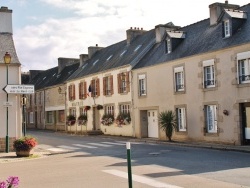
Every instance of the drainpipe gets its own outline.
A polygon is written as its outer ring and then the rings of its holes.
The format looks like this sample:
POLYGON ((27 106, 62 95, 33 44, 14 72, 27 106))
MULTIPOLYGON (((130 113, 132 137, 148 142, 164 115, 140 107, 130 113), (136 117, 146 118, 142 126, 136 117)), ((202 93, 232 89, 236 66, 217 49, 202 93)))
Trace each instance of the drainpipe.
POLYGON ((134 108, 135 110, 134 105, 134 100, 133 95, 134 97, 133 82, 133 74, 132 70, 130 70, 131 76, 131 80, 130 84, 131 90, 131 100, 132 98, 131 103, 131 105, 132 109, 131 107, 133 114, 131 114, 133 118, 131 118, 132 120, 133 129, 132 132, 133 130, 132 134, 134 138, 135 136, 135 121, 134 108))

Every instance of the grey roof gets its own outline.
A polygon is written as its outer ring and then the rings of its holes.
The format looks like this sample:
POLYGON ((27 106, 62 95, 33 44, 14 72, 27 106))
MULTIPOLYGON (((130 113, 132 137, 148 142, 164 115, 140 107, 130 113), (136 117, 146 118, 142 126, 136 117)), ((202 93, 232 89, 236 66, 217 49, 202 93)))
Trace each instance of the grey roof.
POLYGON ((136 65, 136 64, 140 59, 149 49, 155 42, 155 34, 154 30, 152 30, 144 33, 135 37, 131 42, 130 44, 127 44, 127 41, 125 40, 122 41, 104 48, 98 51, 77 70, 75 72, 68 80, 70 80, 75 79, 80 77, 84 77, 88 75, 93 74, 104 71, 109 70, 128 65, 132 66, 136 65))
POLYGON ((165 40, 158 44, 155 44, 151 49, 140 61, 134 68, 135 69, 145 67, 178 59, 194 55, 211 52, 217 50, 227 48, 234 46, 245 44, 250 42, 250 3, 240 8, 241 11, 245 11, 247 15, 248 19, 231 18, 234 19, 234 23, 238 28, 234 32, 232 36, 228 38, 223 38, 222 33, 222 24, 221 22, 214 26, 210 26, 210 20, 206 19, 201 21, 185 27, 179 28, 179 30, 185 32, 185 39, 169 54, 165 53, 165 40))
POLYGON ((0 63, 4 63, 3 56, 4 58, 4 56, 7 51, 11 56, 11 62, 9 63, 15 63, 20 64, 19 60, 17 56, 14 44, 13 38, 11 33, 0 33, 0 63))
POLYGON ((58 71, 58 67, 56 67, 43 71, 40 72, 33 78, 31 80, 28 84, 31 84, 35 86, 35 90, 39 90, 44 88, 49 87, 56 85, 63 84, 65 80, 67 80, 70 75, 74 73, 75 70, 79 67, 79 63, 75 63, 75 64, 64 67, 62 71, 59 74, 58 71))

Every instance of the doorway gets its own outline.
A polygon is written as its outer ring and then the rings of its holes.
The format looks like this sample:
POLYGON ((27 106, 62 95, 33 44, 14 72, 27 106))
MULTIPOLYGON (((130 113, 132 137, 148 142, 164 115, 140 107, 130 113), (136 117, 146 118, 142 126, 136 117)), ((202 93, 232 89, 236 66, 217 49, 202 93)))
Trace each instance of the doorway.
POLYGON ((100 114, 98 109, 96 108, 98 107, 93 107, 93 130, 100 130, 100 114))
POLYGON ((154 138, 158 138, 159 136, 158 119, 157 110, 149 110, 147 111, 148 123, 148 137, 154 138))
POLYGON ((242 139, 242 144, 246 145, 250 145, 250 103, 244 103, 240 104, 240 105, 242 121, 242 135, 243 141, 242 139))

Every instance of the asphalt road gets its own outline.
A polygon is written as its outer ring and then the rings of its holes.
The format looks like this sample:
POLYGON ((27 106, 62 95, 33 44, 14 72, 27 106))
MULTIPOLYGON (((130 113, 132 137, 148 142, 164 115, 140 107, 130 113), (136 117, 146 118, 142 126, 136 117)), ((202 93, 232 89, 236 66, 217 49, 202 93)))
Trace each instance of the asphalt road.
MULTIPOLYGON (((97 188, 101 187, 108 188, 128 188, 127 169, 127 156, 126 143, 130 139, 119 137, 89 136, 76 136, 57 133, 38 131, 27 132, 37 137, 39 142, 38 148, 51 152, 53 154, 47 157, 24 161, 0 164, 0 179, 2 180, 11 175, 20 177, 20 184, 19 188, 52 188, 56 187, 65 188, 97 188)), ((246 153, 227 151, 207 149, 185 147, 170 145, 135 142, 131 142, 131 156, 132 162, 133 184, 133 188, 147 188, 152 187, 167 188, 188 187, 192 188, 199 187, 203 188, 210 187, 230 188, 245 187, 250 187, 250 153, 246 153)))

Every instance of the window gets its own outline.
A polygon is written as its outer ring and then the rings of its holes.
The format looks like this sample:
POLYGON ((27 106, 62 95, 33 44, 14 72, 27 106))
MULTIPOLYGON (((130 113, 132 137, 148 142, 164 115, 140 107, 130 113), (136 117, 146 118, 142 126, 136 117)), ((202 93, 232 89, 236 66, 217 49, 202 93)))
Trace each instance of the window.
POLYGON ((100 87, 99 78, 91 80, 91 97, 95 97, 100 96, 100 87))
POLYGON ((105 114, 115 115, 114 114, 114 106, 112 105, 108 105, 106 106, 105 107, 105 114))
POLYGON ((74 108, 69 108, 69 115, 74 115, 72 116, 76 117, 76 109, 74 108))
POLYGON ((139 75, 139 96, 145 96, 146 94, 146 76, 144 73, 143 75, 139 75))
POLYGON ((176 92, 180 91, 184 91, 185 87, 184 89, 184 71, 183 67, 178 67, 174 68, 174 74, 175 78, 174 76, 175 82, 175 90, 176 92))
POLYGON ((112 95, 113 93, 113 76, 111 75, 109 76, 107 76, 103 78, 103 94, 107 96, 108 95, 112 95))
POLYGON ((87 115, 87 109, 86 111, 84 107, 80 107, 79 109, 80 115, 87 115))
POLYGON ((206 105, 205 108, 205 119, 206 129, 208 133, 217 133, 217 120, 216 105, 206 105))
POLYGON ((80 82, 79 85, 79 99, 85 99, 87 96, 87 87, 86 82, 80 82))
POLYGON ((239 82, 240 84, 245 83, 250 83, 250 59, 241 59, 243 60, 238 60, 238 68, 239 82))
POLYGON ((118 93, 126 93, 130 91, 129 78, 129 72, 124 72, 122 73, 121 73, 117 75, 118 85, 118 93))
POLYGON ((186 131, 186 117, 185 108, 177 108, 176 111, 177 116, 177 120, 178 130, 181 131, 186 131))
POLYGON ((34 123, 34 114, 35 113, 31 112, 29 114, 29 121, 30 123, 34 123))
POLYGON ((167 38, 166 43, 166 51, 167 53, 171 53, 172 49, 171 48, 171 39, 169 38, 167 38))
POLYGON ((65 122, 65 111, 63 110, 59 110, 58 113, 58 122, 61 123, 65 122))
POLYGON ((120 113, 125 114, 129 114, 130 112, 130 105, 128 104, 123 104, 119 106, 119 109, 120 113))
POLYGON ((215 87, 215 78, 214 63, 214 59, 211 60, 203 61, 203 72, 204 72, 203 77, 204 81, 203 79, 203 84, 204 88, 208 88, 215 87))
POLYGON ((75 100, 75 85, 71 84, 73 85, 71 85, 68 87, 69 95, 68 94, 69 100, 75 100))
POLYGON ((230 35, 230 24, 229 20, 225 20, 227 21, 224 21, 224 35, 225 37, 229 37, 230 35))
POLYGON ((47 111, 46 114, 46 122, 49 123, 53 123, 53 112, 51 111, 47 111))
POLYGON ((135 49, 134 52, 138 51, 139 49, 142 45, 138 45, 135 49))

